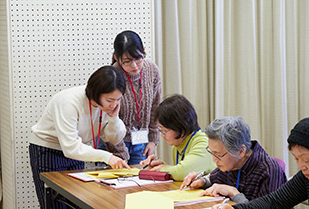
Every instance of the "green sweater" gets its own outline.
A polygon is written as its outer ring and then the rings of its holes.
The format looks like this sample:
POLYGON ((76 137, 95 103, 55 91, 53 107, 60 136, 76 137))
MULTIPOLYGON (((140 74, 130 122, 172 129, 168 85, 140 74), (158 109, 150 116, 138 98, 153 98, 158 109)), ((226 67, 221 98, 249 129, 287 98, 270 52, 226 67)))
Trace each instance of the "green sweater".
POLYGON ((183 181, 184 177, 186 177, 189 173, 194 171, 198 173, 205 171, 209 173, 216 168, 215 164, 212 160, 212 156, 207 152, 206 148, 208 145, 208 139, 205 134, 200 129, 192 138, 189 143, 185 152, 183 160, 181 160, 184 150, 187 144, 193 133, 192 133, 186 137, 182 144, 177 147, 175 145, 173 148, 173 159, 174 165, 167 165, 159 171, 168 171, 169 173, 175 181, 183 181), (177 149, 179 154, 178 159, 178 163, 177 165, 177 149))

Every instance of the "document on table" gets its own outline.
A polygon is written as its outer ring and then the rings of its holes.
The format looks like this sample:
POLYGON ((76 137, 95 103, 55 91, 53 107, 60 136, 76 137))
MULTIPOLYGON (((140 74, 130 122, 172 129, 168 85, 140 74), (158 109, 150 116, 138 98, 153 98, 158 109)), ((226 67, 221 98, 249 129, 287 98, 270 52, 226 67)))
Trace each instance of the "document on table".
MULTIPOLYGON (((160 203, 166 200, 166 198, 172 200, 175 206, 187 205, 199 203, 204 202, 215 201, 224 199, 224 197, 219 197, 205 196, 199 197, 199 194, 205 190, 199 189, 195 190, 182 190, 184 191, 176 190, 172 191, 160 192, 144 191, 142 192, 132 193, 129 195, 127 194, 126 198, 126 202, 129 201, 134 201, 130 199, 138 200, 139 203, 142 202, 149 205, 149 201, 145 198, 144 200, 144 195, 150 195, 147 193, 150 193, 153 198, 155 197, 156 203, 160 203), (146 193, 148 194, 143 194, 146 193)), ((126 207, 126 209, 132 209, 127 207, 126 207)), ((140 209, 138 208, 140 207, 136 208, 134 209, 140 209)))
POLYGON ((199 195, 205 190, 201 189, 197 189, 195 190, 181 190, 183 191, 178 190, 162 192, 158 192, 159 194, 172 199, 175 203, 174 205, 176 206, 193 204, 201 202, 205 202, 221 200, 225 198, 223 197, 204 196, 200 197, 199 195))
POLYGON ((112 169, 96 171, 88 172, 70 173, 66 174, 68 175, 75 178, 79 179, 83 181, 93 181, 96 179, 100 179, 117 178, 120 176, 129 176, 127 175, 133 176, 137 176, 140 170, 141 169, 135 168, 130 169, 132 170, 126 169, 112 169))
POLYGON ((150 191, 143 191, 141 192, 131 193, 126 195, 125 208, 126 209, 146 209, 144 208, 151 209, 159 209, 157 208, 164 209, 174 209, 174 204, 173 200, 167 197, 154 193, 150 191))
POLYGON ((173 182, 173 180, 161 181, 149 180, 139 179, 139 176, 134 176, 129 178, 113 179, 95 180, 96 183, 98 183, 103 186, 108 186, 117 189, 119 188, 132 187, 140 186, 152 184, 157 184, 168 183, 173 182))

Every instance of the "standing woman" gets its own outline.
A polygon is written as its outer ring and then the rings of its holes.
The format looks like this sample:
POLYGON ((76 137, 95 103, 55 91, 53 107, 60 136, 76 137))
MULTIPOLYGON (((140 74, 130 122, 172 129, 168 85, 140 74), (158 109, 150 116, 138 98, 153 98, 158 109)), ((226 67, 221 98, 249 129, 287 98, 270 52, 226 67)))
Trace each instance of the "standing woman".
MULTIPOLYGON (((114 43, 113 65, 123 74, 127 91, 122 100, 119 115, 120 119, 122 119, 126 126, 127 131, 124 139, 124 143, 120 143, 116 146, 114 146, 110 143, 105 143, 106 149, 123 159, 128 160, 128 165, 137 164, 154 153, 155 147, 158 143, 160 139, 160 135, 155 121, 154 120, 154 112, 161 100, 161 80, 158 68, 154 62, 145 59, 146 55, 142 41, 138 34, 132 31, 127 30, 122 32, 116 36, 114 43)), ((103 145, 102 149, 105 149, 103 145)))
MULTIPOLYGON (((124 79, 121 73, 114 66, 105 66, 100 68, 91 75, 86 86, 79 86, 63 90, 55 95, 51 99, 37 124, 32 127, 33 134, 30 140, 29 153, 32 172, 40 207, 44 209, 44 183, 40 179, 39 174, 43 172, 84 169, 84 161, 103 161, 109 164, 114 168, 130 168, 124 161, 108 152, 96 149, 95 137, 99 135, 103 140, 115 144, 119 143, 123 138, 125 134, 125 127, 123 122, 119 119, 118 114, 120 106, 120 101, 125 91, 124 79), (94 140, 94 148, 86 144, 94 140)), ((53 208, 62 208, 62 206, 56 204, 53 208)))

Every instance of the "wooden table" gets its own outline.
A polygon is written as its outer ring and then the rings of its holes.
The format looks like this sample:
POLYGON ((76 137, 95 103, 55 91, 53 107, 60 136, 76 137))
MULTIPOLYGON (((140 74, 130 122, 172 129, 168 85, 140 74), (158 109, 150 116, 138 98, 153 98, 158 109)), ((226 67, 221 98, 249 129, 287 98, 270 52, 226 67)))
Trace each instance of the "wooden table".
MULTIPOLYGON (((166 183, 154 185, 148 185, 140 187, 132 187, 117 189, 112 188, 100 185, 94 182, 84 182, 80 180, 74 178, 67 175, 67 173, 82 172, 86 170, 78 170, 76 171, 71 171, 49 172, 41 173, 40 176, 41 180, 45 182, 46 185, 74 203, 75 204, 83 209, 98 209, 102 208, 115 209, 125 209, 125 200, 126 194, 141 191, 162 191, 175 190, 179 189, 182 182, 176 182, 166 183)), ((179 206, 174 208, 181 209, 196 209, 201 208, 210 207, 215 204, 221 203, 221 201, 217 201, 213 202, 209 202, 194 204, 195 205, 179 206)), ((44 200, 48 203, 51 200, 49 199, 44 200)), ((155 202, 151 203, 155 205, 155 202)), ((47 196, 46 198, 51 198, 47 196)))

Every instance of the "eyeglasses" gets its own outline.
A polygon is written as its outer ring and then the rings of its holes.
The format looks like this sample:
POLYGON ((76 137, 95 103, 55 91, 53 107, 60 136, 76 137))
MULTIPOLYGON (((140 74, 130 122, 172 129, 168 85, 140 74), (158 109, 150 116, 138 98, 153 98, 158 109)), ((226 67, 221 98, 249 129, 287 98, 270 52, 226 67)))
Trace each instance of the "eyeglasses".
POLYGON ((142 57, 138 59, 128 59, 127 61, 123 61, 122 63, 123 65, 128 67, 132 65, 133 63, 133 62, 137 65, 141 64, 144 58, 145 57, 142 57))
POLYGON ((162 130, 161 127, 158 126, 158 129, 161 134, 162 132, 162 135, 166 135, 168 131, 169 132, 171 129, 166 130, 162 130))
POLYGON ((126 174, 128 175, 121 176, 120 175, 117 179, 119 183, 123 183, 125 181, 131 181, 137 184, 137 186, 141 187, 141 186, 138 182, 134 180, 134 178, 132 174, 126 174))
POLYGON ((221 159, 229 152, 227 152, 224 154, 220 156, 217 155, 212 152, 209 148, 209 146, 207 146, 206 149, 209 153, 215 157, 220 161, 221 161, 221 159))

